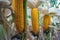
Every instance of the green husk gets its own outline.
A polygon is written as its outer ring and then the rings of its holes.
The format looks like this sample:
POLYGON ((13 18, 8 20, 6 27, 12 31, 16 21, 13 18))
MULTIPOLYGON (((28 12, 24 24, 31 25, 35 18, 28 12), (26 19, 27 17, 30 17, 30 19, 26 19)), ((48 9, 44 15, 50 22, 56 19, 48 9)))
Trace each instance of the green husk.
POLYGON ((24 12, 24 25, 25 27, 24 38, 23 40, 26 40, 26 33, 27 21, 26 22, 27 18, 27 0, 23 0, 23 4, 24 12))

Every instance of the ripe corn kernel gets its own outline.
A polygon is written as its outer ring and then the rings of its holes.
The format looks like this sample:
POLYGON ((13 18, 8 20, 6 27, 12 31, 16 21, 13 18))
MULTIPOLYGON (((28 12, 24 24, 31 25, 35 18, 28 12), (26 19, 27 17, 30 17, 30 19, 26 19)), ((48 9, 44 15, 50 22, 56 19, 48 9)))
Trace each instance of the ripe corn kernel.
POLYGON ((32 20, 32 30, 36 35, 38 33, 39 29, 38 17, 38 8, 34 8, 31 10, 32 20))
POLYGON ((24 28, 24 18, 23 5, 23 0, 14 0, 14 3, 12 3, 14 11, 14 19, 16 26, 16 28, 19 33, 23 32, 24 28))
POLYGON ((44 25, 43 29, 46 30, 48 29, 51 21, 51 19, 49 15, 44 15, 43 21, 43 25, 44 25))

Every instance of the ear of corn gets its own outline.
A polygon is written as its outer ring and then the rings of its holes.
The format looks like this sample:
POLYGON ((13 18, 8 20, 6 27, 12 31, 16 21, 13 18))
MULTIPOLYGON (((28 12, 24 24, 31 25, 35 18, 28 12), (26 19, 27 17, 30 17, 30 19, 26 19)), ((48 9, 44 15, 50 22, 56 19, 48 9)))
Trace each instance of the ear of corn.
POLYGON ((13 5, 14 13, 15 11, 14 18, 15 22, 17 31, 20 33, 23 32, 24 28, 24 19, 23 6, 23 0, 14 0, 12 4, 13 5))
POLYGON ((48 29, 50 24, 51 20, 49 15, 45 15, 43 21, 43 25, 44 25, 43 29, 46 30, 48 29))
POLYGON ((36 8, 34 8, 30 11, 32 11, 31 16, 32 14, 32 30, 36 35, 38 33, 39 29, 38 17, 38 9, 36 8))

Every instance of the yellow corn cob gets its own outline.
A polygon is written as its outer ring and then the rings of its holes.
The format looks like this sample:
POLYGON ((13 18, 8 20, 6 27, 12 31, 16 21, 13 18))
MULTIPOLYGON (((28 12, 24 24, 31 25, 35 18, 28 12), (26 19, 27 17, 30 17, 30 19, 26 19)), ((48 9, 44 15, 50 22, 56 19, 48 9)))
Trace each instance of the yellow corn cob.
POLYGON ((14 3, 11 4, 13 4, 14 12, 15 12, 14 17, 15 22, 17 31, 20 33, 23 32, 24 28, 24 19, 23 6, 23 0, 14 0, 14 3))
POLYGON ((45 15, 43 21, 43 25, 44 25, 43 29, 46 30, 48 29, 50 24, 51 20, 49 15, 45 15))
POLYGON ((32 8, 31 12, 33 13, 31 13, 32 17, 32 30, 36 35, 38 33, 39 29, 38 17, 38 8, 32 8))

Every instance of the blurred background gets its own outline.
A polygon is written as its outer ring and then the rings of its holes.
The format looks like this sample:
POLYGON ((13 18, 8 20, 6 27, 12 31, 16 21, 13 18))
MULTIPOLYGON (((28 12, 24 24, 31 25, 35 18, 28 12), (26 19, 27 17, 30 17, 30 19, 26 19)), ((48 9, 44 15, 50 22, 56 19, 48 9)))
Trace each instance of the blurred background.
MULTIPOLYGON (((27 24, 30 29, 32 25, 32 20, 31 19, 32 17, 31 17, 31 11, 32 11, 32 8, 33 8, 38 5, 37 4, 39 2, 40 3, 39 6, 37 7, 38 8, 38 12, 39 12, 39 25, 43 25, 43 17, 45 15, 46 12, 48 15, 51 15, 52 18, 51 18, 51 24, 49 25, 50 26, 51 30, 53 29, 54 30, 54 34, 53 31, 49 32, 53 34, 54 39, 52 39, 50 38, 50 40, 60 40, 60 0, 27 0, 28 1, 27 4, 29 4, 29 2, 31 3, 30 6, 28 5, 26 6, 27 7, 27 17, 26 18, 28 19, 26 21, 27 21, 27 24), (32 5, 34 5, 33 7, 32 5), (34 2, 36 2, 34 3, 34 2), (36 3, 36 5, 35 4, 36 3), (31 5, 31 4, 33 4, 31 5), (51 13, 53 13, 51 14, 51 13), (31 6, 31 7, 30 6, 31 6), (32 8, 31 8, 32 7, 32 8)), ((13 14, 14 14, 13 6, 11 5, 12 4, 12 0, 0 0, 0 40, 11 40, 11 37, 14 36, 15 34, 17 34, 16 27, 15 27, 15 23, 14 23, 14 15, 13 14), (6 6, 6 8, 3 10, 4 7, 6 6), (8 6, 9 4, 10 6, 8 6), (9 7, 11 7, 9 8, 9 7), (1 13, 3 13, 1 14, 1 13), (2 16, 2 15, 4 15, 2 16), (3 17, 4 16, 4 18, 3 17), (7 19, 5 20, 5 19, 7 19), (2 21, 2 20, 4 20, 2 21), (9 24, 7 25, 7 24, 9 24)), ((44 34, 40 34, 40 36, 44 34)), ((14 40, 17 40, 17 39, 14 39, 14 40)), ((49 40, 49 39, 46 39, 46 40, 49 40)), ((43 33, 41 32, 41 33, 43 33)), ((43 40, 41 39, 41 40, 43 40)), ((49 34, 50 35, 50 34, 49 34)), ((32 38, 33 38, 33 37, 32 38)), ((43 37, 42 37, 43 38, 43 37)), ((27 38, 28 39, 28 38, 27 38)), ((39 40, 40 40, 40 39, 39 40)))

